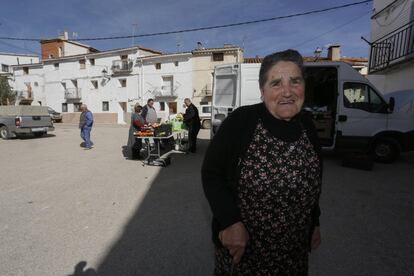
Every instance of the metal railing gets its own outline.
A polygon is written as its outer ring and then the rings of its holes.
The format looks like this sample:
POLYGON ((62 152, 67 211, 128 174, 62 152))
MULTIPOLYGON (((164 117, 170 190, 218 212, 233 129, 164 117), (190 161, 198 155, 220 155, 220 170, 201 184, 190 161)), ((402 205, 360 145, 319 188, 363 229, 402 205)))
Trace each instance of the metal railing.
POLYGON ((111 66, 112 71, 114 74, 121 73, 127 73, 132 72, 133 65, 133 61, 128 59, 129 60, 116 60, 112 62, 112 68, 111 66))
POLYGON ((81 99, 81 89, 77 88, 69 88, 65 89, 65 99, 69 100, 76 99, 81 99))
POLYGON ((369 67, 369 73, 371 73, 386 69, 394 65, 414 59, 414 20, 409 23, 395 30, 389 34, 377 40, 371 44, 369 67))
POLYGON ((33 100, 33 91, 16 91, 16 95, 19 100, 33 100))

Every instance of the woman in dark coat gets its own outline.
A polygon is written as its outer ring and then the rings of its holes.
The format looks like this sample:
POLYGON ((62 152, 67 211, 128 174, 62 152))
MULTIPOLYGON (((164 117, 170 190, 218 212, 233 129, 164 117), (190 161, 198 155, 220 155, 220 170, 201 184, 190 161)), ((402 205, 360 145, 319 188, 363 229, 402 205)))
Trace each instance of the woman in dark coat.
POLYGON ((141 158, 140 153, 142 146, 142 140, 140 139, 136 139, 134 135, 132 134, 136 131, 138 131, 144 126, 145 122, 144 118, 141 115, 142 108, 139 104, 135 104, 134 111, 131 115, 131 124, 129 130, 128 143, 128 147, 131 151, 132 160, 133 159, 137 159, 141 158))
POLYGON ((238 108, 223 122, 208 148, 202 167, 202 179, 204 191, 213 213, 213 240, 216 246, 215 257, 215 275, 298 275, 307 275, 309 249, 318 247, 320 243, 319 216, 319 198, 321 190, 322 162, 316 131, 310 118, 301 112, 304 99, 305 85, 303 75, 303 59, 297 51, 288 50, 269 55, 263 60, 260 71, 259 82, 263 103, 238 108))

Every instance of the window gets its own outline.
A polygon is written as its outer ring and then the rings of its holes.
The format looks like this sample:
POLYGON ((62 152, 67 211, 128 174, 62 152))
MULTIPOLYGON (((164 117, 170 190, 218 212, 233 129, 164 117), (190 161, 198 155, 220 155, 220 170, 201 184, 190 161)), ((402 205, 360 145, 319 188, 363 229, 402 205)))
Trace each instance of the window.
POLYGON ((177 112, 177 102, 169 102, 168 105, 169 109, 169 113, 172 114, 176 114, 177 112))
POLYGON ((62 112, 68 112, 68 108, 67 103, 62 103, 62 112))
POLYGON ((105 111, 109 111, 109 102, 107 101, 103 101, 102 104, 102 110, 105 111))
POLYGON ((72 104, 74 105, 74 112, 80 112, 81 111, 80 108, 82 104, 83 103, 76 103, 72 104))
POLYGON ((92 89, 98 89, 98 81, 94 80, 91 81, 92 87, 92 89))
POLYGON ((224 61, 224 53, 213 53, 213 61, 224 61))
POLYGON ((125 79, 119 79, 120 87, 126 87, 127 85, 127 80, 125 79))
POLYGON ((359 83, 344 83, 344 106, 348 108, 359 109, 369 112, 376 113, 387 113, 387 105, 378 95, 372 88, 365 84, 359 83))
POLYGON ((34 84, 35 87, 38 87, 39 86, 38 82, 35 81, 34 84))
POLYGON ((59 63, 54 63, 54 69, 57 70, 59 69, 59 63))
POLYGON ((165 102, 159 102, 160 106, 160 111, 165 111, 165 102))
POLYGON ((156 69, 159 70, 161 69, 161 63, 156 63, 155 66, 156 69))
POLYGON ((61 47, 58 48, 58 53, 59 57, 62 57, 63 55, 63 48, 61 47))
POLYGON ((89 59, 90 65, 93 66, 95 65, 95 59, 89 59))
POLYGON ((1 66, 2 72, 9 72, 9 66, 5 64, 2 64, 1 66))
POLYGON ((128 55, 121 55, 121 60, 127 60, 128 59, 128 55))
POLYGON ((175 61, 174 63, 177 68, 179 65, 179 61, 175 61))
POLYGON ((23 67, 23 72, 25 75, 29 74, 29 68, 27 67, 23 67))
POLYGON ((83 60, 79 60, 80 68, 81 69, 85 69, 86 67, 86 63, 84 59, 83 60))
POLYGON ((205 106, 203 107, 202 108, 202 113, 211 113, 211 106, 205 106))

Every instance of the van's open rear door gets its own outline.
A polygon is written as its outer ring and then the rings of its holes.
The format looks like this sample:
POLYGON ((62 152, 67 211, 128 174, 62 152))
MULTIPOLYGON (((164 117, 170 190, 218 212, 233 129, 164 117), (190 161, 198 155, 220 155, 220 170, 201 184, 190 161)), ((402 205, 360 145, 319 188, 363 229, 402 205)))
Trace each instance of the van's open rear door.
POLYGON ((238 107, 239 95, 238 97, 239 85, 239 66, 241 65, 236 64, 215 66, 213 85, 212 110, 212 136, 217 131, 218 127, 221 123, 228 115, 232 110, 238 107))

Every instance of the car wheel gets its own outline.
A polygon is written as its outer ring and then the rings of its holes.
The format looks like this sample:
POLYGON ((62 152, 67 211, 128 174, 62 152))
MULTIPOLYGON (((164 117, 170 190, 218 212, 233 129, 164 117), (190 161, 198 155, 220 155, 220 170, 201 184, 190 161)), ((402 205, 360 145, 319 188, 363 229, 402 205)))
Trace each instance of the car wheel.
POLYGON ((207 120, 203 120, 202 125, 203 128, 206 129, 210 129, 211 127, 211 120, 209 119, 205 119, 207 120))
POLYGON ((382 163, 391 163, 395 161, 399 156, 400 154, 400 150, 398 142, 394 139, 390 138, 381 138, 375 142, 373 149, 373 153, 376 161, 382 163))
POLYGON ((10 138, 10 135, 7 127, 6 126, 2 126, 1 128, 0 126, 0 137, 5 140, 10 138))
POLYGON ((34 135, 36 137, 41 137, 47 133, 45 132, 35 132, 34 135))

